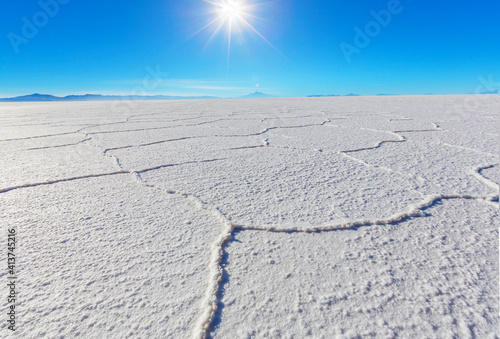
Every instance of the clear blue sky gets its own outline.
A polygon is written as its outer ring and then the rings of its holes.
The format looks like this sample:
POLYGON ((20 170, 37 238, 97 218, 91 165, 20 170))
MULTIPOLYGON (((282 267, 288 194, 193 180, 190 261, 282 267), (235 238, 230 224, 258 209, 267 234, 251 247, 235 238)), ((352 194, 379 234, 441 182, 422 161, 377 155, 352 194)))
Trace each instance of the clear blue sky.
MULTIPOLYGON (((303 0, 245 1, 253 8, 244 10, 253 16, 243 16, 269 43, 235 17, 241 29, 233 29, 229 61, 227 25, 207 44, 213 32, 214 25, 191 38, 194 33, 219 15, 211 11, 216 7, 202 0, 143 0, 139 1, 95 0, 58 0, 58 11, 51 6, 44 10, 38 1, 3 1, 0 16, 0 98, 37 92, 59 95, 88 93, 127 94, 143 90, 144 94, 236 96, 258 91, 283 96, 304 96, 312 94, 343 94, 352 92, 367 95, 383 93, 398 94, 418 94, 473 93, 481 83, 478 77, 500 80, 500 1, 492 0, 464 1, 401 0, 398 7, 393 1, 345 0, 307 1, 303 0), (149 79, 145 87, 143 80, 150 68, 162 71, 161 82, 149 79), (383 16, 383 25, 377 24, 371 12, 392 11, 390 20, 383 16), (371 41, 355 41, 355 26, 365 35, 367 23, 371 41), (349 45, 357 51, 345 54, 342 49, 349 45), (34 33, 25 27, 38 24, 34 33)), ((57 0, 41 0, 48 4, 57 0)))

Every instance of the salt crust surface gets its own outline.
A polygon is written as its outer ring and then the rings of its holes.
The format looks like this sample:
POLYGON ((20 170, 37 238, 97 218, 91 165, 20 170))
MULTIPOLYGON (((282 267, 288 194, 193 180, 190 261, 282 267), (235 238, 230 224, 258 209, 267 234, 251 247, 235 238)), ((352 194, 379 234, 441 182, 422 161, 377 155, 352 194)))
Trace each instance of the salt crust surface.
POLYGON ((500 99, 486 94, 475 109, 468 108, 469 96, 384 97, 136 102, 131 106, 106 102, 60 103, 9 103, 0 105, 0 214, 2 228, 16 226, 19 233, 19 338, 59 337, 114 338, 134 337, 295 338, 367 337, 498 337, 498 117, 500 99))

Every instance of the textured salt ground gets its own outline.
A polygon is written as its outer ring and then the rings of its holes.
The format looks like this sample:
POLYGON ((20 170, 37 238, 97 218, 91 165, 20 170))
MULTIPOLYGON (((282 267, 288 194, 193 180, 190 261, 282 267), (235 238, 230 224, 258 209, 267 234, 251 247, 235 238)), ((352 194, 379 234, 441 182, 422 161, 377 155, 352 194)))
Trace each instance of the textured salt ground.
POLYGON ((290 113, 282 113, 276 112, 274 118, 273 116, 269 117, 261 118, 262 123, 267 127, 291 127, 295 126, 306 125, 322 124, 328 119, 322 110, 318 110, 309 112, 305 110, 300 112, 290 113))
POLYGON ((14 154, 17 152, 31 151, 35 151, 44 148, 58 147, 64 145, 74 145, 80 142, 85 139, 82 135, 74 134, 64 135, 41 138, 29 139, 17 140, 5 142, 0 149, 0 153, 6 156, 9 154, 14 154))
POLYGON ((234 152, 230 149, 245 147, 249 147, 259 143, 260 139, 256 137, 215 137, 213 138, 195 138, 180 140, 163 139, 156 143, 145 146, 133 147, 129 147, 121 149, 111 149, 106 153, 120 159, 120 163, 123 168, 130 170, 139 170, 154 167, 160 165, 191 163, 202 161, 214 160, 221 161, 224 159, 231 159, 234 152))
POLYGON ((215 206, 235 224, 240 225, 288 227, 320 226, 341 223, 348 219, 375 219, 379 215, 390 216, 421 200, 423 196, 416 192, 398 175, 381 170, 371 169, 357 162, 337 154, 328 154, 269 148, 235 150, 227 154, 226 159, 218 161, 186 164, 181 166, 166 167, 153 172, 141 174, 142 180, 157 186, 183 192, 190 192, 209 204, 215 206))
POLYGON ((500 185, 500 167, 498 164, 496 165, 486 169, 482 170, 481 173, 484 177, 490 180, 498 185, 500 185))
POLYGON ((337 126, 312 126, 282 129, 273 130, 266 135, 269 145, 281 147, 289 147, 301 149, 314 149, 331 151, 335 152, 358 149, 372 146, 383 140, 400 140, 396 135, 382 131, 381 132, 361 129, 357 130, 335 127, 337 126))
MULTIPOLYGON (((163 127, 152 127, 156 129, 150 130, 146 129, 140 130, 136 130, 134 124, 129 132, 122 132, 99 134, 90 132, 88 133, 92 138, 92 143, 96 144, 108 149, 139 146, 144 145, 153 145, 165 141, 194 138, 199 137, 210 136, 216 132, 212 130, 208 130, 206 125, 196 126, 186 126, 171 124, 173 125, 166 125, 163 127)), ((151 129, 151 123, 148 124, 151 129)))
MULTIPOLYGON (((104 147, 109 148, 116 148, 126 146, 130 146, 159 143, 166 140, 188 138, 201 137, 205 138, 212 137, 238 137, 243 138, 248 137, 248 140, 256 140, 254 144, 262 144, 259 139, 251 138, 260 135, 264 135, 269 128, 276 129, 286 124, 280 123, 284 119, 272 119, 272 124, 261 118, 247 118, 243 119, 234 118, 216 119, 198 118, 180 121, 176 120, 166 123, 155 124, 153 128, 150 123, 141 123, 139 124, 132 122, 122 125, 117 129, 96 132, 95 128, 85 129, 85 132, 91 136, 95 142, 104 147)), ((316 118, 301 117, 293 119, 292 126, 323 124, 326 120, 320 117, 316 118)))
POLYGON ((2 118, 2 124, 0 124, 0 140, 16 138, 25 138, 64 133, 73 133, 82 128, 96 124, 113 123, 125 120, 130 112, 120 112, 114 113, 110 112, 110 103, 98 102, 82 102, 74 103, 54 102, 52 103, 3 103, 0 107, 0 115, 2 118))
POLYGON ((422 179, 421 185, 417 190, 425 194, 461 194, 482 195, 496 192, 472 175, 473 169, 479 166, 493 164, 499 161, 497 156, 484 155, 468 150, 450 147, 443 145, 413 141, 413 140, 398 144, 388 143, 376 149, 366 150, 350 154, 355 157, 373 166, 381 166, 422 179))
POLYGON ((447 120, 439 121, 438 123, 441 128, 446 131, 455 132, 457 135, 464 134, 469 137, 469 136, 490 134, 498 136, 500 135, 498 121, 498 116, 495 114, 488 114, 486 115, 483 114, 475 116, 472 120, 471 118, 467 119, 464 118, 452 120, 447 120))
POLYGON ((164 114, 168 116, 168 118, 163 117, 156 113, 152 116, 146 116, 147 120, 143 121, 138 119, 139 117, 129 119, 123 123, 116 124, 116 126, 111 125, 97 126, 91 126, 85 129, 85 132, 90 134, 103 135, 110 133, 126 135, 127 132, 149 130, 153 131, 178 127, 185 127, 189 132, 189 127, 193 127, 205 125, 218 119, 211 116, 208 117, 184 115, 177 112, 165 112, 164 114), (153 126, 151 122, 155 122, 153 126))
MULTIPOLYGON (((436 145, 439 147, 445 146, 449 148, 465 149, 479 154, 492 155, 496 155, 500 154, 498 144, 499 135, 484 133, 471 132, 442 130, 437 132, 401 132, 402 135, 409 140, 417 141, 429 145, 436 145)), ((484 122, 485 126, 488 122, 484 122)))
MULTIPOLYGON (((18 325, 17 338, 71 338, 75 337, 94 338, 186 338, 193 330, 194 320, 198 317, 209 271, 210 246, 220 231, 220 225, 204 211, 195 209, 185 198, 166 194, 140 185, 129 175, 90 179, 13 191, 8 194, 0 194, 0 218, 3 226, 16 227, 18 235, 18 325)), ((0 277, 3 282, 6 278, 6 272, 2 269, 0 277)), ((1 304, 3 311, 8 306, 3 298, 1 304)), ((6 322, 2 322, 0 330, 5 333, 6 322)), ((2 257, 6 257, 5 246, 1 248, 2 257)))
POLYGON ((97 173, 105 173, 114 171, 112 159, 105 157, 98 153, 94 147, 83 144, 59 148, 42 149, 35 151, 14 152, 2 153, 2 161, 9 165, 0 167, 0 189, 10 187, 19 186, 25 184, 31 184, 57 180, 73 177, 78 177, 90 175, 97 173))
MULTIPOLYGON (((220 254, 232 232, 230 221, 237 224, 236 235, 255 234, 258 242, 265 232, 255 232, 248 229, 298 229, 348 228, 351 222, 371 224, 396 220, 404 214, 418 215, 418 206, 439 203, 442 196, 453 197, 451 211, 431 214, 442 225, 455 209, 473 217, 485 208, 498 208, 498 154, 489 143, 497 136, 499 97, 482 95, 481 106, 470 110, 464 104, 471 96, 401 97, 386 98, 343 98, 198 101, 112 103, 108 102, 0 104, 0 156, 16 166, 3 166, 0 218, 8 223, 19 221, 21 231, 30 234, 29 271, 52 282, 45 286, 32 276, 30 284, 30 310, 45 310, 29 315, 29 325, 22 338, 40 337, 43 332, 32 324, 42 324, 48 338, 59 332, 71 338, 77 332, 86 337, 136 337, 145 334, 151 337, 202 337, 212 326, 214 308, 221 299, 217 299, 220 254), (134 256, 127 250, 150 245, 163 249, 173 260, 142 254, 134 256), (153 283, 141 285, 145 277, 138 261, 145 261, 156 280, 179 289, 161 289, 153 283), (81 304, 97 310, 98 318, 87 327, 84 318, 79 323, 74 310, 84 311, 81 304), (78 255, 94 248, 105 259, 103 265, 113 263, 120 267, 105 268, 78 255), (38 263, 47 261, 38 252, 56 257, 57 271, 54 279, 38 263), (77 288, 82 280, 100 288, 101 296, 90 295, 88 289, 77 288), (151 298, 142 310, 143 299, 131 294, 138 284, 151 298), (60 271, 65 277, 81 279, 70 286, 54 283, 60 271), (50 251, 42 247, 47 234, 61 241, 50 251), (104 250, 89 244, 104 231, 104 250), (161 267, 169 267, 175 273, 171 276, 158 273, 161 267), (196 273, 185 275, 184 265, 196 268, 196 273), (63 235, 59 237, 49 225, 59 225, 63 235), (51 295, 56 295, 56 308, 48 306, 51 295), (117 279, 126 267, 126 283, 117 279), (121 321, 125 318, 136 321, 135 326, 121 321), (158 313, 148 322, 152 307, 158 313), (133 239, 133 231, 147 231, 133 239), (89 267, 106 276, 100 279, 89 267), (82 231, 87 226, 97 234, 82 231), (92 224, 94 212, 99 226, 92 224), (198 234, 191 227, 203 227, 198 234), (177 227, 179 221, 189 227, 177 227), (45 185, 32 186, 39 181, 45 185)), ((498 274, 488 266, 483 273, 492 279, 483 282, 486 295, 481 302, 489 310, 498 310, 498 274)), ((490 330, 484 330, 484 321, 474 313, 459 328, 480 328, 484 337, 493 336, 499 319, 491 317, 490 330)), ((387 333, 403 329, 407 336, 415 336, 427 323, 414 317, 415 328, 405 327, 404 319, 396 317, 387 333)), ((452 289, 456 280, 438 275, 426 285, 452 289)), ((338 308, 333 302, 330 312, 309 321, 311 329, 321 327, 338 308)), ((216 332, 224 322, 230 327, 235 316, 227 312, 213 324, 216 332)), ((298 328, 279 328, 282 337, 303 337, 298 328)), ((480 266, 484 258, 479 255, 464 263, 464 267, 480 266)), ((471 240, 470 252, 485 253, 480 242, 471 240)), ((453 306, 455 320, 468 305, 457 302, 453 306)), ((356 247, 360 256, 371 248, 365 239, 356 247)), ((469 279, 467 273, 456 264, 456 279, 469 279)), ((481 234, 486 242, 498 241, 498 233, 481 234)), ((342 334, 342 328, 326 326, 319 332, 319 337, 332 329, 342 334)), ((462 238, 471 239, 478 232, 465 229, 462 238)), ((301 304, 314 310, 314 303, 301 296, 301 304)), ((314 243, 306 243, 304 251, 319 251, 314 243)), ((448 322, 448 317, 434 314, 439 324, 448 322)), ((362 282, 371 280, 354 266, 362 282)), ((405 304, 409 310, 419 302, 408 299, 405 304)), ((253 337, 277 335, 266 330, 253 337)), ((436 249, 435 260, 448 258, 436 249)), ((485 220, 485 227, 491 227, 498 219, 485 220)), ((432 304, 438 308, 447 306, 440 299, 432 304)), ((357 283, 358 276, 346 276, 350 283, 357 283)), ((344 337, 355 336, 345 326, 344 337)), ((267 243, 256 246, 264 254, 267 243)), ((337 290, 351 293, 345 284, 337 290)), ((321 236, 336 232, 299 235, 321 236)), ((283 310, 290 305, 281 304, 274 308, 283 310)), ((365 311, 359 323, 369 319, 365 311)), ((297 235, 282 233, 280 239, 297 235)), ((377 285, 373 292, 385 290, 377 285)))
POLYGON ((270 128, 272 129, 279 128, 289 128, 298 126, 313 125, 320 125, 326 123, 328 119, 324 117, 324 114, 318 111, 309 115, 306 114, 297 116, 290 114, 285 115, 281 114, 277 114, 271 111, 264 114, 254 114, 244 117, 243 116, 233 117, 230 119, 221 119, 207 124, 207 127, 214 128, 221 135, 244 135, 261 133, 270 128))
POLYGON ((495 338, 498 328, 498 225, 498 210, 480 202, 448 200, 426 210, 426 217, 407 220, 393 225, 368 227, 351 230, 309 234, 298 233, 292 234, 246 231, 236 233, 226 249, 224 282, 221 294, 219 319, 211 334, 215 338, 348 338, 366 337, 389 338, 399 337, 444 338, 495 338))
POLYGON ((344 114, 345 119, 336 119, 337 115, 327 114, 328 118, 331 118, 332 122, 331 124, 347 128, 368 128, 376 130, 395 132, 395 131, 410 130, 429 130, 436 129, 432 122, 428 121, 423 121, 414 116, 408 115, 404 111, 404 114, 390 113, 392 114, 383 114, 359 112, 360 113, 354 113, 344 114))

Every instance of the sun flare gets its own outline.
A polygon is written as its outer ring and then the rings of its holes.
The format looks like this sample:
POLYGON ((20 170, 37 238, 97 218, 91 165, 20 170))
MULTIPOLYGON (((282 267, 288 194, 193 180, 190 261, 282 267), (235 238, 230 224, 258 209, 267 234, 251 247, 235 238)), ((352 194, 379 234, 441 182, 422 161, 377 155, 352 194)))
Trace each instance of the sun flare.
POLYGON ((245 12, 245 7, 243 3, 242 2, 234 1, 228 1, 226 2, 222 2, 218 11, 219 15, 225 20, 232 20, 240 18, 244 16, 245 12))
POLYGON ((260 6, 258 2, 249 3, 249 0, 202 0, 211 5, 210 14, 213 16, 210 22, 194 34, 195 35, 204 31, 211 31, 212 33, 206 44, 208 45, 220 32, 225 30, 228 42, 227 51, 228 62, 229 60, 233 35, 243 33, 245 30, 257 35, 272 47, 274 47, 250 22, 259 18, 252 13, 260 6))

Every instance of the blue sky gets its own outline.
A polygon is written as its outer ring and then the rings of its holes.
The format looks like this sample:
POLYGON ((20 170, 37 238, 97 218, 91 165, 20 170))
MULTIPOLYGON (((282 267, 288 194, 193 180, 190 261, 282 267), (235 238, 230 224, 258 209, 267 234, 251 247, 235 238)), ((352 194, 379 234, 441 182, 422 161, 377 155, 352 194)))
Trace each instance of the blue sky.
POLYGON ((302 0, 245 1, 251 8, 240 13, 268 42, 236 18, 242 30, 233 30, 229 60, 227 24, 207 43, 213 33, 213 26, 192 37, 196 31, 220 15, 212 11, 217 7, 202 0, 144 0, 138 1, 56 0, 28 1, 3 1, 0 16, 0 98, 37 92, 59 95, 92 93, 238 96, 259 91, 281 96, 304 96, 314 94, 339 94, 354 93, 369 95, 384 93, 395 94, 451 94, 474 93, 481 85, 480 77, 500 81, 500 39, 500 1, 487 0, 467 1, 393 0, 389 1, 345 0, 306 1, 302 0))

